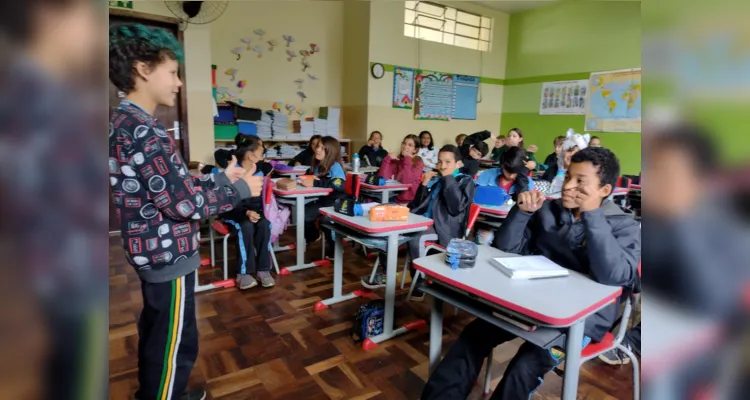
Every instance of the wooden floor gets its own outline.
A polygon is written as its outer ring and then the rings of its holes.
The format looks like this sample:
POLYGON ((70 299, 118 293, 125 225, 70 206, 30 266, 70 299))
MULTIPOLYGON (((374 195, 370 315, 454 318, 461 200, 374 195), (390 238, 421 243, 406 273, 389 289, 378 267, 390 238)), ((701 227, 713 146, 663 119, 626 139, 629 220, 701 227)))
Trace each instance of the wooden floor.
MULTIPOLYGON (((375 350, 365 352, 349 338, 354 313, 365 300, 355 299, 320 312, 312 311, 314 302, 331 296, 332 284, 332 267, 325 267, 297 272, 277 279, 277 287, 267 289, 258 287, 242 292, 234 288, 204 292, 195 296, 200 337, 200 353, 190 378, 189 387, 205 386, 213 399, 418 399, 427 377, 429 336, 427 329, 410 333, 379 345, 375 350)), ((110 399, 131 399, 137 388, 137 321, 142 304, 139 280, 125 260, 119 236, 110 239, 110 399)), ((613 367, 593 359, 582 368, 578 397, 585 399, 632 399, 631 366, 613 367)), ((344 293, 359 288, 360 277, 368 273, 372 263, 346 245, 345 258, 344 293)), ((423 303, 403 302, 403 295, 398 295, 396 309, 397 324, 421 318, 429 322, 429 299, 423 303)), ((463 327, 473 318, 461 312, 456 316, 446 308, 443 351, 449 347, 463 327)), ((508 362, 518 347, 518 341, 497 348, 493 365, 493 386, 498 383, 508 362)), ((563 379, 551 372, 532 399, 558 399, 563 379)), ((276 253, 281 266, 294 264, 294 251, 276 253)), ((210 280, 212 273, 219 277, 220 269, 201 269, 201 284, 210 280)), ((293 228, 281 238, 282 245, 293 241, 293 228)), ((482 399, 481 390, 476 386, 469 399, 482 399)), ((230 248, 230 277, 236 262, 234 253, 230 248)), ((314 244, 307 255, 320 254, 319 245, 314 244)), ((208 242, 203 249, 208 255, 208 242)))

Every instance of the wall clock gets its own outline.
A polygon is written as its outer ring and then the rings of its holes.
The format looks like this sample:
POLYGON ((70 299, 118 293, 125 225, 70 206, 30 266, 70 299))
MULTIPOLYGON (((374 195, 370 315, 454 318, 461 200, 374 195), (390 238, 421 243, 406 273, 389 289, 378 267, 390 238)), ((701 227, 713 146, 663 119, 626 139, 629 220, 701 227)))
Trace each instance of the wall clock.
POLYGON ((374 63, 371 68, 371 72, 372 76, 376 79, 381 79, 384 75, 384 68, 382 64, 378 63, 374 63))

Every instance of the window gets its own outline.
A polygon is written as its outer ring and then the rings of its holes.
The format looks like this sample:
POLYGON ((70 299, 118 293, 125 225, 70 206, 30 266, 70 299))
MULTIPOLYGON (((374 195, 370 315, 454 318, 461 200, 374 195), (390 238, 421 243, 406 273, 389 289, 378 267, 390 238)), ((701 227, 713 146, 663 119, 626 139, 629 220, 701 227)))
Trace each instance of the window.
POLYGON ((410 37, 473 49, 483 51, 489 51, 491 47, 492 18, 470 13, 427 1, 405 1, 404 35, 410 37))

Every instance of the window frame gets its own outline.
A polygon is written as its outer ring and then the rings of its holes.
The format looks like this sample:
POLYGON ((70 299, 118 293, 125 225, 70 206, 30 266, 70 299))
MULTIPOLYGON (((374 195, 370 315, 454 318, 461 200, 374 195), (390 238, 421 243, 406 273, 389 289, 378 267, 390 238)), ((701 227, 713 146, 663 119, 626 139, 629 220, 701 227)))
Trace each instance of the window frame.
POLYGON ((492 43, 492 31, 495 19, 489 17, 433 2, 416 0, 404 2, 404 36, 410 37, 420 40, 424 40, 480 51, 491 51, 492 43), (441 15, 437 15, 432 12, 418 9, 420 4, 425 4, 431 7, 439 7, 442 11, 441 15), (434 23, 430 26, 419 22, 420 17, 442 22, 440 28, 436 28, 434 23), (456 44, 456 37, 476 42, 477 46, 472 47, 456 44), (476 36, 467 35, 462 33, 457 33, 460 25, 469 29, 476 29, 476 36), (462 14, 477 18, 479 25, 460 21, 462 14), (422 34, 423 30, 432 32, 432 39, 422 34), (445 30, 448 23, 452 23, 452 29, 445 30), (413 18, 408 22, 409 13, 413 14, 413 18), (482 39, 486 30, 487 39, 482 39), (436 41, 438 33, 442 39, 436 41), (455 17, 447 16, 452 13, 455 17))

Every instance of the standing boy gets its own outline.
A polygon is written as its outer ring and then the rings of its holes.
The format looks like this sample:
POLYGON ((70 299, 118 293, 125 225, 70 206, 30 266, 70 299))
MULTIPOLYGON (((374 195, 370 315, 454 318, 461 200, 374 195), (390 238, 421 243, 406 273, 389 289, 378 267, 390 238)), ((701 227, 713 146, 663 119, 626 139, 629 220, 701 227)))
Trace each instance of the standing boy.
POLYGON ((246 171, 238 166, 234 156, 224 173, 195 177, 191 176, 171 137, 153 115, 157 106, 173 106, 182 83, 177 74, 183 51, 173 35, 162 29, 132 24, 110 28, 109 78, 117 88, 126 93, 126 97, 111 115, 109 137, 109 165, 113 202, 116 207, 127 260, 136 270, 141 280, 144 307, 139 320, 138 376, 140 387, 135 397, 142 400, 204 399, 206 395, 202 389, 183 394, 193 365, 198 353, 198 337, 194 302, 195 270, 200 266, 198 220, 230 210, 243 198, 261 195, 263 177, 251 177, 255 171, 246 171))

